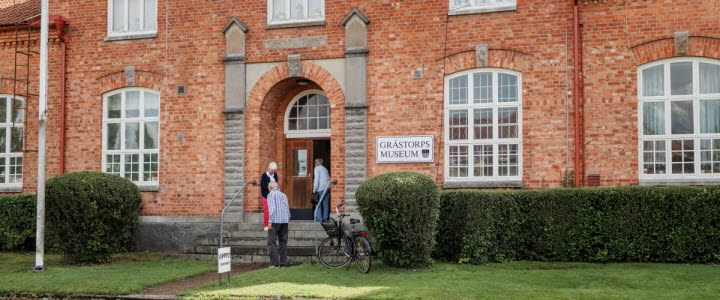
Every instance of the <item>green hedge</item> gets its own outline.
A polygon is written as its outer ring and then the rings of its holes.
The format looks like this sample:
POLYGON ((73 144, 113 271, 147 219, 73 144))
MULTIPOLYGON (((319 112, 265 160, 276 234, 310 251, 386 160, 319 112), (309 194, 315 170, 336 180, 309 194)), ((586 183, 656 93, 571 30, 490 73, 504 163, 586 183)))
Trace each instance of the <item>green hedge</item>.
POLYGON ((35 237, 36 195, 32 194, 23 195, 1 196, 0 199, 0 251, 31 251, 35 249, 35 237))
POLYGON ((433 180, 424 174, 403 171, 379 175, 362 183, 356 193, 359 210, 372 237, 377 241, 372 248, 387 265, 412 268, 428 266, 432 261, 431 256, 434 247, 438 213, 439 198, 437 186, 433 180))
POLYGON ((720 186, 696 187, 628 187, 542 190, 536 191, 445 191, 441 193, 441 210, 435 256, 448 261, 475 263, 501 262, 515 260, 609 262, 688 262, 697 263, 720 262, 720 186))
POLYGON ((114 175, 96 172, 76 172, 57 176, 47 181, 47 225, 48 237, 69 262, 76 263, 91 263, 108 261, 111 254, 128 251, 130 238, 139 221, 139 214, 142 208, 141 194, 137 186, 128 179, 114 175))

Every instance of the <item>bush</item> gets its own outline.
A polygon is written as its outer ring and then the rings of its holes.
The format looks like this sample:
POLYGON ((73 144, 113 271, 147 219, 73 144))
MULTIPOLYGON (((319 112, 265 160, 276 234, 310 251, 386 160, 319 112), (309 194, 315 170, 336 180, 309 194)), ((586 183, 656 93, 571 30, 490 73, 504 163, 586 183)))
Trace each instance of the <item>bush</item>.
POLYGON ((356 197, 360 212, 369 231, 377 242, 373 249, 384 262, 392 266, 407 267, 419 267, 428 266, 431 262, 431 256, 435 243, 435 236, 439 205, 438 190, 434 181, 425 175, 411 172, 396 172, 376 176, 362 183, 356 193, 356 197))
POLYGON ((125 252, 129 250, 129 242, 133 231, 138 224, 139 216, 142 206, 140 192, 136 185, 127 179, 114 175, 95 172, 77 172, 57 176, 47 181, 46 193, 48 238, 52 240, 58 249, 64 256, 66 260, 72 263, 92 263, 108 261, 112 253, 125 252))
POLYGON ((6 196, 0 197, 0 251, 31 251, 35 249, 36 197, 34 194, 6 196))
POLYGON ((720 262, 720 186, 702 187, 628 187, 542 190, 538 191, 446 191, 441 193, 441 204, 443 208, 440 215, 436 257, 455 262, 467 262, 475 264, 516 260, 594 262, 686 262, 697 263, 720 262))

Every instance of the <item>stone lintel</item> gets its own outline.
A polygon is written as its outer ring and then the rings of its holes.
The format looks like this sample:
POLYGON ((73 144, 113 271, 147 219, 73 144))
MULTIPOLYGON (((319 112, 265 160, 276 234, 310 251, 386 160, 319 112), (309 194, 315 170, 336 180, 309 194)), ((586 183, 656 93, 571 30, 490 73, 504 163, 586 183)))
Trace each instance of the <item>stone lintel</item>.
POLYGON ((479 68, 486 67, 488 63, 488 44, 476 44, 476 55, 477 67, 479 68))
POLYGON ((126 86, 134 86, 135 80, 135 68, 132 66, 130 66, 125 68, 125 76, 126 86))
POLYGON ((689 32, 685 31, 683 32, 675 32, 674 34, 675 50, 675 55, 678 56, 687 56, 689 52, 689 32))
POLYGON ((297 54, 293 55, 288 55, 288 73, 289 77, 300 77, 302 72, 301 58, 301 54, 297 54))

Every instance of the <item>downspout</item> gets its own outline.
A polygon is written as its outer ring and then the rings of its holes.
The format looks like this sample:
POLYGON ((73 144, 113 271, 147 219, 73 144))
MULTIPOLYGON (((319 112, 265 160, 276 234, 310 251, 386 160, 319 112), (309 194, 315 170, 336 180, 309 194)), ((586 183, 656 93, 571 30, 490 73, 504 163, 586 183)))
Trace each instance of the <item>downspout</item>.
POLYGON ((67 52, 67 45, 63 31, 64 28, 67 23, 66 19, 60 17, 55 19, 55 27, 58 32, 58 37, 60 41, 61 51, 60 87, 60 122, 59 163, 60 174, 65 174, 65 127, 66 115, 65 111, 66 105, 66 74, 67 52))
POLYGON ((573 92, 574 104, 574 142, 575 146, 574 157, 575 173, 574 175, 575 187, 582 187, 584 180, 584 162, 582 148, 583 148, 584 140, 582 132, 581 109, 582 98, 580 94, 580 83, 581 79, 580 64, 580 47, 579 43, 580 39, 580 33, 578 5, 579 0, 575 0, 573 10, 574 47, 574 88, 573 92))

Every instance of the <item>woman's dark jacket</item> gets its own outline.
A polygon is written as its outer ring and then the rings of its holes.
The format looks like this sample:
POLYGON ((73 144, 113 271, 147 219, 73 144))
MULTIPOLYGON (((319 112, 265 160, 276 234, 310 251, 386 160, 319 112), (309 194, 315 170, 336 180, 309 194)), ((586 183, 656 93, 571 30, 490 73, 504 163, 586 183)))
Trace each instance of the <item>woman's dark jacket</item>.
MULTIPOLYGON (((262 175, 261 180, 261 184, 260 182, 262 197, 266 198, 270 191, 269 190, 269 183, 271 182, 270 178, 267 174, 265 171, 262 175)), ((273 175, 273 176, 276 182, 280 182, 278 180, 278 175, 276 171, 273 175)))

